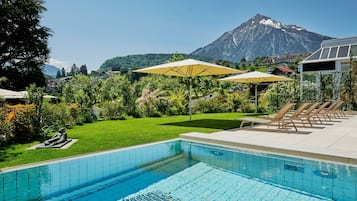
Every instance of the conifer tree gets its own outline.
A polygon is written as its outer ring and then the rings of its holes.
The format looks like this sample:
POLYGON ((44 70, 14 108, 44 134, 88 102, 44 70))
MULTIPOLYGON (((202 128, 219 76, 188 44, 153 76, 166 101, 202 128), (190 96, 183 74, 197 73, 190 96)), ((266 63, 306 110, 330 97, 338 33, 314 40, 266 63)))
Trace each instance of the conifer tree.
POLYGON ((43 86, 46 84, 44 75, 42 71, 44 64, 48 58, 49 54, 49 50, 47 42, 50 35, 50 29, 40 25, 41 13, 46 10, 42 0, 1 0, 0 3, 0 56, 0 75, 7 77, 6 87, 19 90, 23 90, 32 83, 34 83, 38 86, 43 86))

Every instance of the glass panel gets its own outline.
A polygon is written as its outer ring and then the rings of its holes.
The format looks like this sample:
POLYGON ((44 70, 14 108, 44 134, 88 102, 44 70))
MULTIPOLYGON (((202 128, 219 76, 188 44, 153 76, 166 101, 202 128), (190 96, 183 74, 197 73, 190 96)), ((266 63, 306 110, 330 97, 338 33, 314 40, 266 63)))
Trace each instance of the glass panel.
POLYGON ((341 46, 338 53, 338 57, 348 57, 349 55, 348 54, 348 50, 349 46, 341 46))
POLYGON ((352 45, 351 48, 351 55, 353 56, 357 56, 357 45, 352 45))
POLYGON ((321 54, 321 59, 327 59, 327 58, 329 51, 330 48, 323 48, 322 55, 321 54))
POLYGON ((330 51, 329 59, 330 58, 336 58, 337 50, 338 47, 332 47, 330 51))
POLYGON ((307 60, 318 60, 320 58, 321 50, 320 48, 317 52, 310 56, 307 60))

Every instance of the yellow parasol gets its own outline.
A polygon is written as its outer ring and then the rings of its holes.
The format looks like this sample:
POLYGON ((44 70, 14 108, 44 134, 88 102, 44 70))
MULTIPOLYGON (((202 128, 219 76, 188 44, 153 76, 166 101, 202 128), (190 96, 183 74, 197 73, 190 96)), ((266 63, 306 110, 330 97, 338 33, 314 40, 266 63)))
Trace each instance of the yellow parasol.
POLYGON ((292 79, 275 75, 266 73, 259 72, 257 71, 252 71, 254 72, 243 73, 245 74, 236 75, 220 79, 218 80, 223 81, 227 81, 243 83, 250 83, 255 84, 255 112, 257 113, 258 104, 257 99, 257 87, 260 83, 271 82, 287 81, 291 81, 292 79))
POLYGON ((230 74, 242 73, 242 71, 206 62, 196 60, 192 59, 187 59, 183 60, 159 65, 133 71, 136 72, 153 74, 157 74, 181 77, 189 77, 189 107, 190 121, 191 119, 192 110, 191 103, 191 97, 192 77, 201 76, 215 75, 230 74))

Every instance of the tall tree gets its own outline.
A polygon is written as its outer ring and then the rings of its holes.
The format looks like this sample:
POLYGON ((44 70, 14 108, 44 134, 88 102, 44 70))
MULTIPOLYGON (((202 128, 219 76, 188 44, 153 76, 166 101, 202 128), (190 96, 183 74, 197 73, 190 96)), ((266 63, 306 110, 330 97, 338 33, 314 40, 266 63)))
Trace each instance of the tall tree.
POLYGON ((66 72, 64 68, 62 68, 61 72, 61 76, 64 77, 66 77, 66 72))
POLYGON ((46 84, 44 75, 42 72, 43 65, 48 58, 49 52, 47 41, 50 35, 50 29, 40 24, 41 13, 46 10, 42 0, 1 0, 0 3, 0 56, 0 75, 7 77, 6 87, 16 89, 25 89, 29 84, 34 83, 38 86, 43 86, 46 84))
POLYGON ((82 65, 81 65, 80 69, 80 73, 82 73, 84 75, 88 75, 88 72, 86 64, 82 65))
POLYGON ((77 68, 76 64, 73 64, 71 67, 71 71, 70 72, 71 76, 75 76, 78 72, 78 68, 77 68))
POLYGON ((56 78, 58 79, 62 77, 61 73, 62 72, 58 70, 56 74, 56 78))

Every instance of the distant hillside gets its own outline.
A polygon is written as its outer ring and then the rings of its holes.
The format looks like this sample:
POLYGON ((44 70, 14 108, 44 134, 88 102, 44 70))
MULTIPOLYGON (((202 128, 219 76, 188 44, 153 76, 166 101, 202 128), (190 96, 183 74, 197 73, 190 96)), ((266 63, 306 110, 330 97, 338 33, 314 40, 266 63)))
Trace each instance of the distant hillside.
MULTIPOLYGON (((116 57, 107 60, 100 66, 99 71, 106 71, 114 69, 119 70, 119 69, 124 67, 130 69, 134 69, 147 67, 162 64, 170 60, 174 54, 145 54, 141 55, 131 55, 120 57, 116 57)), ((214 61, 215 60, 204 56, 192 55, 182 54, 185 58, 189 58, 210 62, 214 61)))

